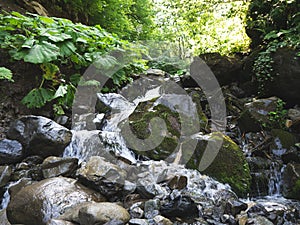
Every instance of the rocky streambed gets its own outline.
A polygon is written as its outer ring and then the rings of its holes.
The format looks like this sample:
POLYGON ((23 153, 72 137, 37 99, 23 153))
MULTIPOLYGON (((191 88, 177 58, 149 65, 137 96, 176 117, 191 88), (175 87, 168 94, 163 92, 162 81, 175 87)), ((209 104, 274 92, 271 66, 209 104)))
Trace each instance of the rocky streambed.
POLYGON ((0 193, 1 199, 0 224, 48 225, 137 224, 255 224, 259 225, 278 224, 300 224, 300 169, 299 130, 300 112, 297 107, 289 109, 288 128, 281 125, 280 117, 270 121, 269 115, 278 110, 280 100, 275 97, 260 99, 254 99, 243 96, 242 91, 234 84, 222 87, 222 95, 227 107, 225 114, 225 126, 219 121, 211 118, 212 105, 203 90, 184 78, 172 80, 160 71, 153 71, 149 74, 124 88, 118 93, 87 95, 94 101, 79 101, 74 105, 73 124, 72 129, 68 129, 61 124, 41 116, 23 116, 11 124, 6 139, 0 141, 0 193))

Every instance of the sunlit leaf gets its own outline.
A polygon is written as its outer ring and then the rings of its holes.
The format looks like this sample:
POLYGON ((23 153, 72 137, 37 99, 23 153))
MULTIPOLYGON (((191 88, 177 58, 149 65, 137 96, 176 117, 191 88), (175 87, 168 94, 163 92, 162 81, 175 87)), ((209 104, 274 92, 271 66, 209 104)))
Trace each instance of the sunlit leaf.
POLYGON ((12 77, 12 73, 11 70, 8 69, 4 67, 0 67, 0 80, 4 80, 13 81, 12 77))
POLYGON ((48 42, 44 41, 40 44, 37 44, 32 47, 29 52, 28 55, 25 56, 24 59, 25 62, 30 62, 35 64, 39 64, 56 60, 59 55, 59 48, 56 46, 48 42))

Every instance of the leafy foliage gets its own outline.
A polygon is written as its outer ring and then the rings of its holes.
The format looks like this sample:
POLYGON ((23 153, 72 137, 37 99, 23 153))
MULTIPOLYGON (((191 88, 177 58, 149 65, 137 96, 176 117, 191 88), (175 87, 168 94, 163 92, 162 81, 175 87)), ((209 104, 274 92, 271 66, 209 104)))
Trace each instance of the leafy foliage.
POLYGON ((247 7, 247 3, 244 1, 214 1, 206 0, 202 1, 196 0, 155 0, 157 11, 156 21, 157 25, 164 35, 163 37, 177 42, 181 49, 181 55, 186 56, 183 54, 188 48, 189 50, 188 54, 200 54, 210 52, 218 52, 222 54, 228 54, 241 51, 247 51, 249 43, 249 40, 244 29, 244 25, 247 7))
POLYGON ((4 67, 0 67, 0 80, 4 80, 13 81, 12 77, 12 73, 11 70, 8 69, 4 67))
MULTIPOLYGON (((66 19, 51 18, 34 15, 24 16, 16 12, 9 14, 0 14, 0 47, 9 51, 12 59, 40 65, 43 72, 42 81, 39 87, 34 89, 21 101, 30 108, 34 107, 39 108, 43 106, 48 102, 56 103, 54 108, 59 114, 64 112, 64 109, 70 109, 74 96, 75 88, 78 84, 79 80, 78 74, 83 71, 92 63, 98 61, 97 66, 104 70, 119 63, 113 56, 109 58, 103 56, 106 52, 123 48, 132 49, 131 45, 121 40, 102 29, 100 26, 91 27, 80 24, 75 24, 66 19), (61 68, 66 68, 74 74, 61 74, 61 68)), ((122 69, 112 76, 113 83, 118 86, 131 80, 129 74, 143 68, 143 62, 139 61, 132 65, 125 65, 122 69)))
MULTIPOLYGON (((300 30, 300 14, 297 9, 299 9, 300 5, 299 1, 293 0, 269 0, 271 1, 253 0, 249 7, 247 26, 248 26, 248 34, 252 37, 253 47, 259 44, 263 44, 265 47, 260 52, 254 63, 253 71, 259 84, 259 89, 260 93, 264 93, 264 87, 266 82, 272 81, 275 75, 273 68, 273 60, 272 55, 280 48, 286 48, 295 49, 300 51, 300 40, 299 34, 300 30)), ((298 54, 300 57, 300 52, 298 54)))
POLYGON ((81 22, 88 25, 94 25, 98 24, 103 28, 112 33, 116 34, 121 38, 129 40, 146 39, 150 37, 154 26, 152 5, 150 0, 63 0, 65 1, 55 0, 50 1, 46 0, 37 0, 48 9, 56 8, 51 14, 61 17, 66 17, 73 20, 76 22, 81 22))

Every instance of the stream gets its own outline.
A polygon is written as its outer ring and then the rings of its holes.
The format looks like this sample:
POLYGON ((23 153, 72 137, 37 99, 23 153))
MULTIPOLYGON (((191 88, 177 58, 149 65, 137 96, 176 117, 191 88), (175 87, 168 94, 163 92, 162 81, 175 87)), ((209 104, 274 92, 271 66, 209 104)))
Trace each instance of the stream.
MULTIPOLYGON (((24 178, 33 177, 33 174, 42 172, 43 177, 36 180, 64 176, 74 178, 83 184, 101 193, 111 202, 119 201, 126 202, 129 197, 136 199, 126 207, 130 213, 129 224, 171 224, 154 222, 153 218, 163 217, 171 220, 173 224, 255 224, 259 225, 276 224, 299 224, 300 201, 285 198, 283 194, 284 176, 287 165, 282 159, 287 150, 279 138, 275 138, 274 145, 264 144, 267 135, 265 131, 253 132, 246 132, 241 130, 236 120, 230 118, 236 117, 229 109, 227 112, 228 122, 225 134, 237 143, 249 165, 251 177, 250 192, 246 195, 237 197, 228 184, 219 183, 214 179, 193 169, 186 169, 182 162, 186 156, 184 147, 187 142, 190 148, 198 149, 199 143, 210 141, 213 121, 207 120, 206 125, 194 123, 195 116, 203 107, 202 118, 210 115, 205 108, 207 101, 199 89, 195 88, 183 88, 179 91, 172 89, 173 93, 166 86, 168 79, 153 76, 145 79, 126 87, 118 93, 102 94, 95 94, 97 98, 96 111, 92 105, 92 112, 79 115, 73 115, 73 124, 70 142, 63 150, 61 159, 56 158, 46 161, 35 159, 38 166, 30 166, 30 160, 16 165, 14 178, 5 186, 1 203, 0 209, 7 209, 9 219, 18 222, 10 208, 10 190, 22 183, 24 178), (155 149, 154 153, 147 151, 149 143, 139 137, 132 137, 135 133, 129 127, 142 120, 145 112, 156 112, 162 104, 165 111, 158 111, 158 115, 173 115, 163 124, 159 119, 157 124, 152 118, 146 132, 155 149), (164 136, 176 141, 171 151, 166 152, 161 146, 161 138, 150 133, 154 130, 164 136), (166 131, 170 126, 175 130, 184 127, 175 121, 178 115, 192 122, 189 129, 178 134, 172 131, 166 131), (76 172, 67 173, 63 169, 71 167, 71 159, 80 165, 76 172), (199 105, 194 103, 195 99, 189 103, 186 96, 194 96, 199 93, 199 105), (258 150, 258 146, 262 146, 262 150, 258 150), (149 204, 151 209, 146 211, 149 204), (39 168, 31 172, 32 168, 39 168), (274 146, 269 149, 265 146, 274 146), (161 202, 156 205, 155 201, 161 202), (56 169, 48 172, 52 168, 56 169)), ((48 212, 41 223, 46 224, 45 218, 51 218, 54 209, 47 208, 48 212)), ((39 117, 30 117, 25 119, 39 121, 39 117)), ((73 107, 78 107, 85 102, 80 102, 73 107)), ((191 161, 185 159, 188 167, 191 161)), ((138 136, 143 132, 138 130, 138 136)), ((203 154, 208 154, 207 149, 203 154)))

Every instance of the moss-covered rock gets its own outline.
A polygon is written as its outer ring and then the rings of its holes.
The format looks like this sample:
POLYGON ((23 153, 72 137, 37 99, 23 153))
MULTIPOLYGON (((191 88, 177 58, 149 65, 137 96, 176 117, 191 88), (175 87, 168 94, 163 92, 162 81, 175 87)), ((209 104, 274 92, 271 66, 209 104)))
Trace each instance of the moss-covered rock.
POLYGON ((206 129, 207 125, 207 118, 202 111, 200 103, 195 103, 194 99, 184 95, 176 95, 175 97, 171 95, 162 95, 161 97, 139 103, 135 110, 129 117, 129 126, 135 137, 126 136, 127 129, 121 129, 126 140, 137 154, 142 155, 155 160, 165 159, 169 157, 169 161, 175 160, 175 152, 178 151, 179 146, 179 140, 184 136, 189 136, 200 131, 200 129, 206 129), (147 141, 154 132, 157 137, 163 137, 162 140, 152 140, 158 143, 155 147, 149 150, 140 149, 142 144, 147 145, 147 141), (158 124, 152 123, 154 118, 160 118, 163 122, 158 124), (135 138, 146 141, 144 143, 134 139, 135 138), (162 123, 165 123, 165 131, 162 123))
MULTIPOLYGON (((194 137, 197 141, 196 147, 190 159, 187 164, 187 167, 195 169, 201 170, 199 165, 204 162, 201 160, 211 160, 211 163, 201 172, 215 178, 219 181, 224 183, 228 183, 236 193, 240 196, 245 196, 249 191, 251 180, 250 169, 243 152, 236 143, 232 141, 229 137, 217 132, 207 135, 194 137), (210 144, 209 148, 206 147, 210 144)), ((182 146, 182 155, 191 155, 191 148, 190 141, 186 141, 182 146)))

